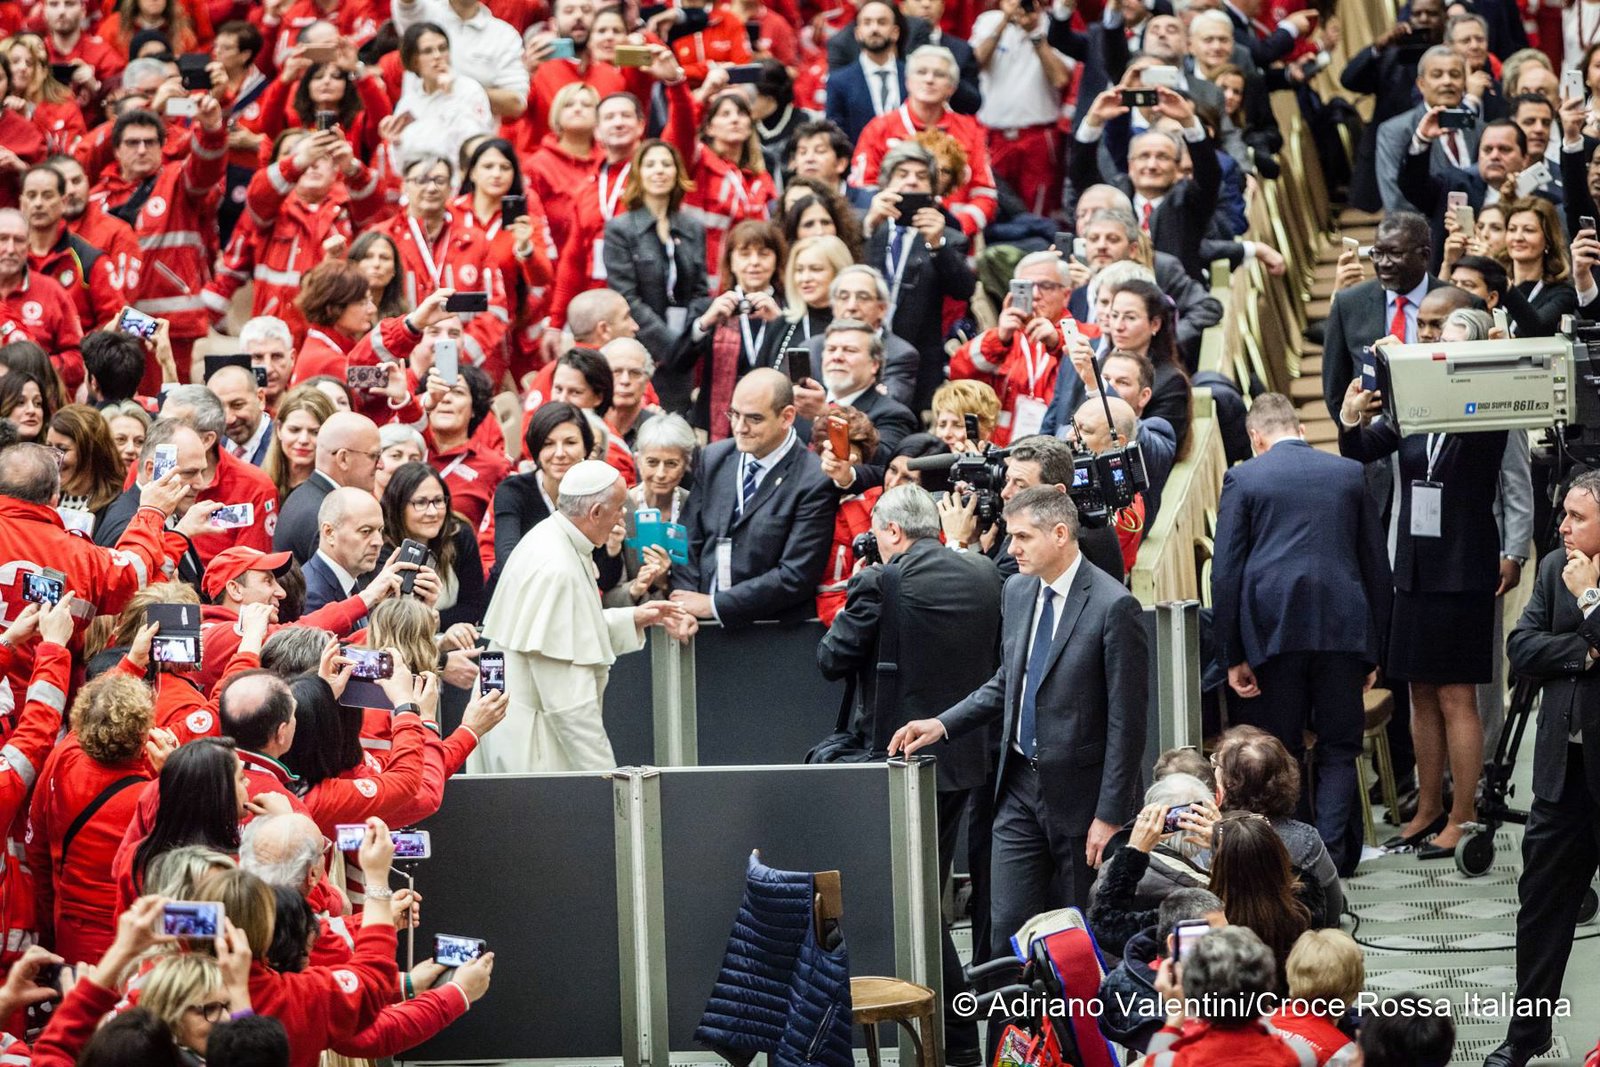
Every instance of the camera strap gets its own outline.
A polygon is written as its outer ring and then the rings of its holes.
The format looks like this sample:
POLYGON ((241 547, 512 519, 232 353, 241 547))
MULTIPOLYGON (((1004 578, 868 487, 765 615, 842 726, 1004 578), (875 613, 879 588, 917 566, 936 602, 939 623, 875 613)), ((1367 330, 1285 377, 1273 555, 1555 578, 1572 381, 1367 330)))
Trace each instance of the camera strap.
POLYGON ((57 867, 58 872, 64 870, 69 849, 76 836, 100 809, 117 795, 129 787, 148 780, 138 775, 127 775, 110 783, 84 808, 66 830, 62 840, 57 867))

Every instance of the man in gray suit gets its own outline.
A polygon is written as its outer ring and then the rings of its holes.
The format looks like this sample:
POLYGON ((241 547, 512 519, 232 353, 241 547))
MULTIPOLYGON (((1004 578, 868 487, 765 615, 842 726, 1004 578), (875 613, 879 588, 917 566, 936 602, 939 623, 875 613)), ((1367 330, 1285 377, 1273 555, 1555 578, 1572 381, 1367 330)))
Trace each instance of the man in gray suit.
MULTIPOLYGON (((1419 62, 1416 84, 1424 103, 1384 121, 1377 129, 1375 149, 1375 171, 1383 208, 1389 212, 1402 211, 1423 212, 1404 197, 1400 187, 1401 168, 1420 121, 1431 107, 1460 108, 1466 91, 1466 68, 1464 60, 1447 46, 1440 45, 1427 49, 1419 62)), ((1440 174, 1447 168, 1463 169, 1472 167, 1476 161, 1478 132, 1475 125, 1471 128, 1449 131, 1432 143, 1429 170, 1440 174)))
POLYGON ((1145 736, 1148 653, 1138 603, 1116 580, 1084 562, 1078 548, 1079 519, 1069 496, 1047 485, 1019 492, 1004 509, 1019 574, 1007 582, 1003 597, 1002 653, 999 669, 987 683, 941 716, 909 722, 891 738, 889 753, 911 753, 945 738, 957 738, 1000 721, 1003 725, 998 772, 991 872, 991 942, 996 954, 1008 952, 1009 937, 1031 916, 1052 908, 1087 905, 1092 876, 1107 842, 1136 809, 1145 736))

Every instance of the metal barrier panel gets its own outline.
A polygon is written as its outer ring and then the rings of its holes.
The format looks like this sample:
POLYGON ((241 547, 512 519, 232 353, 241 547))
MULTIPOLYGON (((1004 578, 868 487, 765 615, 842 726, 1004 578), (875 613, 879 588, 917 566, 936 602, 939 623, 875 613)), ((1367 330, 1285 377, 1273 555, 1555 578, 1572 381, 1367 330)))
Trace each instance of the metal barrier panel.
POLYGON ((1186 600, 1157 604, 1157 639, 1153 647, 1153 659, 1159 666, 1159 684, 1155 691, 1160 704, 1158 742, 1161 750, 1186 746, 1200 749, 1203 741, 1201 717, 1200 601, 1186 600))
POLYGON ((618 766, 753 766, 796 763, 833 728, 844 685, 824 680, 816 665, 816 646, 826 629, 816 621, 797 624, 760 624, 730 631, 705 624, 687 649, 652 628, 648 653, 623 655, 613 666, 604 701, 604 719, 618 766))
MULTIPOLYGON (((891 769, 882 764, 795 767, 663 768, 660 778, 670 1048, 681 1051, 696 1049, 692 1036, 719 971, 744 888, 747 857, 758 848, 765 864, 787 870, 841 870, 844 907, 843 926, 854 975, 895 975, 900 952, 931 959, 937 975, 939 944, 897 947, 896 857, 891 826, 891 769)), ((936 844, 933 835, 924 835, 923 871, 937 877, 936 844)), ((928 793, 932 792, 933 767, 919 765, 908 770, 927 776, 928 793)))
POLYGON ((417 934, 417 959, 430 957, 435 932, 484 938, 497 957, 492 992, 440 1035, 404 1056, 408 1062, 570 1057, 613 1058, 623 1055, 622 1012, 619 990, 618 894, 613 783, 597 775, 454 776, 448 783, 441 811, 420 825, 432 832, 432 857, 409 867, 426 902, 417 934))

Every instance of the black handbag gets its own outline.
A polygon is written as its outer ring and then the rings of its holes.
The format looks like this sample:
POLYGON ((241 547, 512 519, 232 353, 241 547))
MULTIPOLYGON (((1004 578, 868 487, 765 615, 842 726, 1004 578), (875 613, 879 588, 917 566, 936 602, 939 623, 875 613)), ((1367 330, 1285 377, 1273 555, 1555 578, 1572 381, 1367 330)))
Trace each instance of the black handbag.
POLYGON ((869 716, 870 739, 849 729, 856 688, 856 678, 852 674, 847 682, 834 730, 808 752, 804 760, 806 764, 875 762, 887 760, 887 738, 882 737, 882 724, 887 714, 893 714, 898 705, 899 683, 898 651, 899 641, 898 610, 898 590, 901 574, 897 563, 883 564, 880 586, 883 606, 880 615, 875 697, 869 716))

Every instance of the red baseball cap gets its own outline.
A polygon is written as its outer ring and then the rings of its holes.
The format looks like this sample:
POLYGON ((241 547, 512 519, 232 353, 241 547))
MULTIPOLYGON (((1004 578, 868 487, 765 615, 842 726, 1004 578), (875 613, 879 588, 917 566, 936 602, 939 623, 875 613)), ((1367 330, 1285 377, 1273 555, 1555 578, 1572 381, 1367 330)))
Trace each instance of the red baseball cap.
POLYGON ((204 594, 214 601, 227 583, 250 571, 266 571, 278 575, 284 574, 290 567, 293 557, 289 551, 267 553, 245 546, 236 546, 226 549, 213 558, 206 568, 202 583, 204 594))

